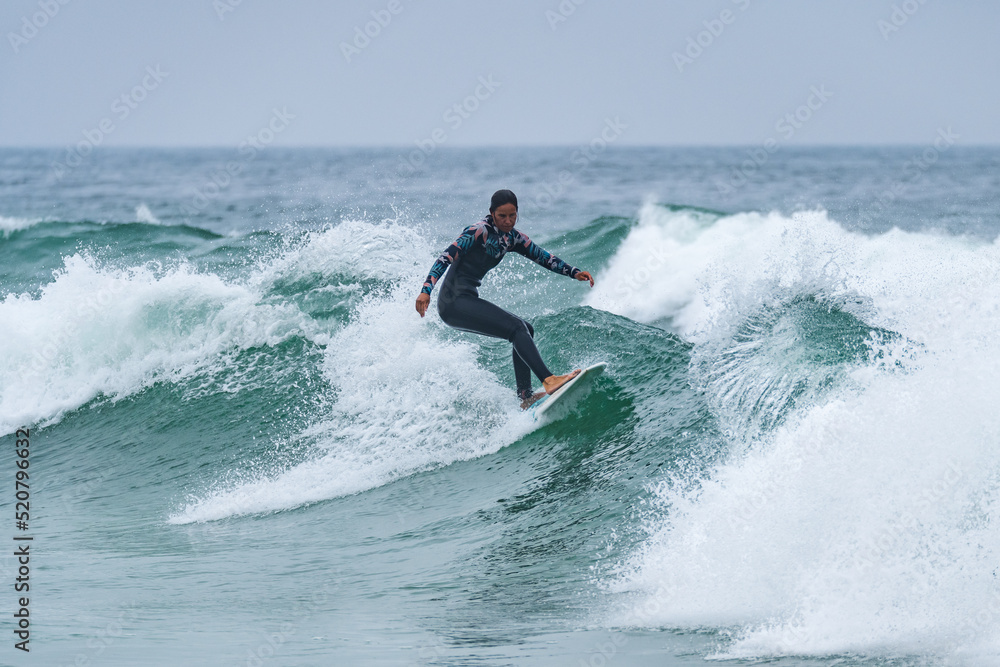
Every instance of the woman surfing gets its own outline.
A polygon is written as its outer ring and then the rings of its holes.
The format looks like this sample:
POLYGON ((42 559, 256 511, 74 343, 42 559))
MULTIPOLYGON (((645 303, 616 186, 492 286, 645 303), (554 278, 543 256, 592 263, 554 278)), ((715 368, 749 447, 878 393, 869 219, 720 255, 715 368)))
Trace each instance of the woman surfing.
POLYGON ((416 302, 416 310, 423 318, 430 303, 430 294, 437 282, 449 267, 438 296, 438 311, 442 320, 453 328, 507 340, 513 344, 513 362, 518 395, 523 410, 545 395, 554 393, 557 389, 581 372, 579 368, 565 375, 553 375, 545 365, 533 341, 533 327, 526 321, 479 297, 478 289, 485 274, 498 265, 508 251, 516 252, 554 272, 595 285, 590 273, 571 266, 534 243, 523 233, 514 229, 518 213, 516 196, 509 190, 498 190, 492 197, 488 216, 483 220, 466 228, 456 241, 449 246, 433 265, 416 302), (531 372, 541 380, 544 391, 532 394, 531 372))

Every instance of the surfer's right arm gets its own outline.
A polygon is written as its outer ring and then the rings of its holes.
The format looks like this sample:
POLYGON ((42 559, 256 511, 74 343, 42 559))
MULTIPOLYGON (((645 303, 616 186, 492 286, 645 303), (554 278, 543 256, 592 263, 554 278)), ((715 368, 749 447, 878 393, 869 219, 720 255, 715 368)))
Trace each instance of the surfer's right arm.
POLYGON ((454 243, 449 245, 435 262, 431 269, 416 301, 416 309, 422 318, 430 304, 430 294, 437 282, 453 262, 471 248, 476 239, 476 233, 482 224, 468 226, 454 243))

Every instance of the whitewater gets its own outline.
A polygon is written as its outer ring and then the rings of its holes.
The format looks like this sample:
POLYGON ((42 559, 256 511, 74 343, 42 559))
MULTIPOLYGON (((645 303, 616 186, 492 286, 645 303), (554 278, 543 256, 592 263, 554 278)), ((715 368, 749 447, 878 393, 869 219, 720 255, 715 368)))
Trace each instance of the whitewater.
MULTIPOLYGON (((56 666, 84 658, 109 664, 579 664, 1000 665, 1000 415, 1000 172, 1000 150, 955 147, 915 179, 901 168, 921 147, 887 149, 788 149, 740 188, 720 189, 741 149, 617 149, 599 158, 550 207, 524 203, 518 225, 544 248, 596 276, 592 290, 513 255, 487 276, 481 295, 532 321, 541 353, 555 373, 604 361, 609 365, 573 416, 539 425, 517 408, 508 342, 469 335, 415 314, 414 300, 434 259, 466 226, 482 217, 493 189, 508 187, 530 203, 571 159, 564 149, 444 149, 414 174, 398 175, 396 151, 379 150, 270 150, 195 214, 189 200, 225 155, 211 150, 104 150, 44 191, 51 155, 43 150, 3 150, 0 164, 0 431, 11 444, 19 427, 32 433, 32 517, 40 564, 32 614, 39 659, 56 666)), ((5 581, 14 576, 15 558, 0 558, 5 581)), ((13 457, 4 468, 13 488, 13 457)))

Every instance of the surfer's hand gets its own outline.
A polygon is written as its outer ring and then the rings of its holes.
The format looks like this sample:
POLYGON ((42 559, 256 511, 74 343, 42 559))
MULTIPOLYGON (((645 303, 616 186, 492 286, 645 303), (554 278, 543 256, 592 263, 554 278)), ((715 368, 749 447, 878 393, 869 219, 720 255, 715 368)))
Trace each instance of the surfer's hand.
POLYGON ((576 275, 576 279, 582 281, 589 281, 592 288, 594 285, 594 280, 590 273, 586 271, 581 271, 576 275))
POLYGON ((425 293, 421 292, 416 300, 416 309, 420 316, 424 317, 427 309, 430 303, 430 295, 425 293))

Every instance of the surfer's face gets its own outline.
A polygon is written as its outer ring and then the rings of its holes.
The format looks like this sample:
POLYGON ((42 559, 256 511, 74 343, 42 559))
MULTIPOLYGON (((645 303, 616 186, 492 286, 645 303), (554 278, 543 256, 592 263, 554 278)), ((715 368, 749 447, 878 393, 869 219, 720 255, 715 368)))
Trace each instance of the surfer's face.
POLYGON ((497 228, 502 232, 506 233, 512 230, 515 225, 517 217, 517 209, 514 204, 508 203, 500 206, 492 212, 493 220, 497 228))

